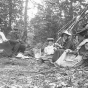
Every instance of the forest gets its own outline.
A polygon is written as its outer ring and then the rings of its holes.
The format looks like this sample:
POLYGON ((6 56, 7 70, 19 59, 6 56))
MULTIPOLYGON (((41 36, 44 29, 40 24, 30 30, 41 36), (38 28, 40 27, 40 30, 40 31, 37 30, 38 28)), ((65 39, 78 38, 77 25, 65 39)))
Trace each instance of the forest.
MULTIPOLYGON (((12 29, 17 28, 21 31, 21 35, 24 40, 25 40, 25 38, 29 40, 34 43, 40 42, 44 42, 48 37, 53 37, 56 41, 57 37, 57 33, 60 29, 63 26, 70 21, 76 16, 80 15, 81 11, 87 6, 87 1, 85 0, 54 0, 56 1, 50 0, 46 0, 42 1, 42 4, 38 3, 34 1, 28 0, 1 0, 0 3, 0 18, 1 18, 0 20, 1 24, 0 24, 2 29, 5 33, 7 35, 12 29), (37 13, 33 16, 35 17, 29 18, 31 17, 27 15, 29 14, 31 14, 27 11, 31 9, 31 6, 28 5, 31 5, 26 3, 32 3, 35 8, 37 8, 37 13), (28 36, 31 35, 28 39, 27 35, 28 36)), ((85 22, 83 22, 81 23, 81 27, 83 25, 82 23, 85 23, 86 23, 86 19, 85 22)))
MULTIPOLYGON (((45 44, 48 37, 49 38, 53 38, 55 42, 56 41, 58 40, 59 34, 58 36, 59 31, 67 30, 67 27, 65 27, 68 24, 68 26, 69 30, 72 27, 73 27, 71 31, 75 34, 75 32, 80 31, 83 29, 86 24, 88 24, 88 8, 85 10, 86 7, 88 7, 88 0, 37 0, 0 0, 0 28, 1 30, 5 35, 8 40, 9 34, 9 33, 15 29, 18 29, 19 33, 18 35, 20 36, 19 39, 22 40, 25 45, 27 45, 25 55, 27 55, 30 57, 26 58, 18 58, 11 56, 0 57, 0 88, 88 88, 88 65, 87 67, 81 66, 73 67, 71 68, 67 67, 53 66, 53 64, 46 61, 46 62, 42 64, 40 60, 39 62, 33 55, 33 53, 32 49, 38 47, 38 46, 43 48, 47 45, 45 44), (80 14, 82 19, 79 20, 80 22, 76 23, 78 22, 75 21, 79 19, 76 18, 80 16, 80 14), (70 23, 68 22, 74 23, 72 26, 70 25, 68 23, 70 23), (85 15, 84 13, 86 13, 86 17, 85 15)), ((9 47, 6 44, 6 52, 10 53, 7 48, 9 47)), ((2 55, 0 50, 0 56, 2 55)), ((13 48, 11 47, 10 47, 11 49, 13 48)), ((7 41, 6 42, 9 44, 7 41)))

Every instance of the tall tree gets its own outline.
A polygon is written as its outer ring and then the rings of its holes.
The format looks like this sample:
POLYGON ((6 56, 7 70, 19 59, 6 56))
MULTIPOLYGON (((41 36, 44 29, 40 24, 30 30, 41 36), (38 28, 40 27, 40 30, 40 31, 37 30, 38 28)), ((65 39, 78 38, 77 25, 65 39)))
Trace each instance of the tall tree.
POLYGON ((9 17, 9 21, 8 26, 11 28, 12 16, 12 0, 8 0, 9 5, 8 3, 9 7, 9 15, 8 13, 9 17))
POLYGON ((24 42, 26 42, 27 36, 27 16, 28 4, 28 0, 26 0, 25 3, 25 7, 24 20, 24 29, 23 38, 22 38, 24 42))
POLYGON ((39 11, 35 18, 31 20, 32 29, 33 27, 35 31, 35 35, 34 39, 38 41, 38 42, 41 41, 46 41, 44 40, 48 37, 54 37, 56 40, 57 36, 57 33, 60 28, 67 23, 75 16, 79 15, 81 11, 85 6, 86 2, 84 5, 83 2, 84 4, 84 0, 54 0, 56 1, 52 0, 45 0, 45 5, 47 6, 42 7, 42 11, 40 8, 39 11))
POLYGON ((9 27, 12 27, 14 22, 15 26, 16 24, 16 22, 20 19, 21 19, 23 15, 22 16, 23 12, 22 13, 23 9, 22 11, 23 7, 23 0, 2 0, 0 3, 0 17, 3 19, 4 23, 2 23, 6 26, 5 27, 11 26, 9 27))
POLYGON ((11 30, 9 29, 12 29, 12 27, 16 26, 16 28, 18 23, 21 24, 20 21, 20 19, 21 21, 23 17, 22 13, 23 15, 23 0, 1 0, 0 3, 0 16, 3 20, 2 26, 3 28, 3 30, 7 36, 9 34, 7 33, 11 30))

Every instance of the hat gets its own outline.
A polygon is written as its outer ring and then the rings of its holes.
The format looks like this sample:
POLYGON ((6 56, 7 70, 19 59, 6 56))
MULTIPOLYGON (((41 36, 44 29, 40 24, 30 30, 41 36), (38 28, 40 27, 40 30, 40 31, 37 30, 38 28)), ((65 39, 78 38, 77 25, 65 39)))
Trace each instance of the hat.
POLYGON ((83 36, 85 36, 87 34, 88 28, 88 24, 84 27, 86 28, 83 28, 80 32, 79 30, 76 34, 83 36))
POLYGON ((84 32, 77 32, 79 33, 74 34, 78 36, 83 36, 84 38, 85 34, 84 32))
POLYGON ((20 30, 16 28, 13 30, 17 31, 20 30))
POLYGON ((71 32, 70 34, 67 30, 63 32, 62 35, 65 34, 70 36, 71 34, 71 32))
POLYGON ((47 38, 47 41, 54 41, 54 38, 47 38))

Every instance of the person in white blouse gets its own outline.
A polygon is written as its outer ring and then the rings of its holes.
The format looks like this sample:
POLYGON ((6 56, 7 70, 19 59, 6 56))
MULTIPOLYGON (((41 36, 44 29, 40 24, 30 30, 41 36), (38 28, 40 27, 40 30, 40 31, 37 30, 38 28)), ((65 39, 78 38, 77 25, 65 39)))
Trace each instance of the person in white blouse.
POLYGON ((42 57, 41 55, 41 57, 43 61, 51 60, 52 62, 52 57, 55 51, 54 43, 54 39, 52 38, 47 38, 47 42, 48 44, 44 49, 44 53, 42 57))
POLYGON ((3 32, 2 33, 0 28, 0 43, 2 43, 6 41, 8 41, 8 40, 3 32))
POLYGON ((48 45, 44 48, 44 54, 46 55, 50 55, 54 54, 55 49, 54 44, 54 39, 52 38, 48 38, 47 41, 48 41, 48 45))

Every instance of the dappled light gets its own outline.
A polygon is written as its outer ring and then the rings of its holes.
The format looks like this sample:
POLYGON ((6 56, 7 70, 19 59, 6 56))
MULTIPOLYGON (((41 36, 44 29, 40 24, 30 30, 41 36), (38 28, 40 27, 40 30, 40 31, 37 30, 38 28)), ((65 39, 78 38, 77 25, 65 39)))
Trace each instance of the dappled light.
POLYGON ((0 88, 88 88, 88 0, 0 0, 0 88))

